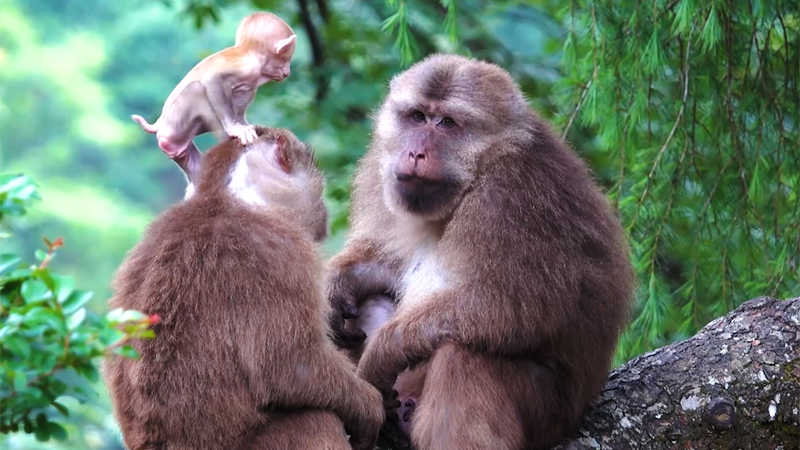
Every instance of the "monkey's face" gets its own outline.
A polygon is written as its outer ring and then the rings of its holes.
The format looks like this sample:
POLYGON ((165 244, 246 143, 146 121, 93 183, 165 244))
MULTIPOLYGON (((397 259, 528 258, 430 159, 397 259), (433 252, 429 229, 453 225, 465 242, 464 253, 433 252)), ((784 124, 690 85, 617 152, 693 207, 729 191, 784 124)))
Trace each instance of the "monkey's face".
POLYGON ((287 130, 279 129, 258 128, 259 137, 254 143, 244 147, 242 153, 231 174, 229 188, 239 198, 252 198, 255 204, 281 207, 294 216, 309 233, 316 242, 322 241, 327 235, 327 210, 323 202, 324 178, 314 162, 312 149, 287 130))
POLYGON ((291 72, 291 54, 288 58, 276 56, 276 57, 268 59, 266 63, 262 67, 262 75, 266 78, 275 81, 282 81, 289 77, 291 72))
POLYGON ((295 44, 296 36, 292 34, 289 36, 280 40, 272 47, 268 44, 268 52, 269 56, 262 67, 261 74, 267 78, 276 81, 282 81, 290 76, 290 68, 291 60, 295 51, 295 44))
POLYGON ((389 209, 395 213, 410 214, 430 221, 446 219, 453 213, 464 193, 474 179, 476 162, 482 153, 491 149, 491 144, 508 126, 522 119, 514 113, 527 111, 527 106, 523 98, 510 98, 508 93, 518 91, 510 88, 515 83, 506 73, 484 63, 450 55, 438 55, 418 63, 392 80, 389 94, 377 117, 373 149, 381 153, 384 199, 389 209))

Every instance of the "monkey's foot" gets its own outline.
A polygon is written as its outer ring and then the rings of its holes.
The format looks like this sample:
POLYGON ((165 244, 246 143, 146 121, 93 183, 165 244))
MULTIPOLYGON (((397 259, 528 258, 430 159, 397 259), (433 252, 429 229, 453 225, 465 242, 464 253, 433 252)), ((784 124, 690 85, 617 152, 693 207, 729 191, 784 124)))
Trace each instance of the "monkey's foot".
POLYGON ((250 144, 256 140, 257 134, 254 125, 249 125, 237 124, 230 127, 226 132, 230 137, 236 138, 240 141, 242 145, 246 145, 250 144))

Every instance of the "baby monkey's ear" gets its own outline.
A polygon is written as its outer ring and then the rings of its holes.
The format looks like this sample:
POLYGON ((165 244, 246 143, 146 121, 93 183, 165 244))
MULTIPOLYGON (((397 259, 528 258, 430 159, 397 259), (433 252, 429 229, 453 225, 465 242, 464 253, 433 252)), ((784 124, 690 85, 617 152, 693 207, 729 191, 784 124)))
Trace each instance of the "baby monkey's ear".
POLYGON ((278 41, 275 46, 275 53, 279 55, 288 52, 294 45, 296 38, 294 34, 289 37, 278 41))

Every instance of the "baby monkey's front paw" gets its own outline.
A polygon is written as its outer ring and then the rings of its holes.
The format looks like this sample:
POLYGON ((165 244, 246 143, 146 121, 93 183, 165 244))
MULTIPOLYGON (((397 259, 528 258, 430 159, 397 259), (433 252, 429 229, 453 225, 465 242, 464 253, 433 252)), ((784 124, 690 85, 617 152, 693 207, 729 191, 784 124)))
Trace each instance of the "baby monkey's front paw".
POLYGON ((232 126, 227 130, 227 134, 231 137, 237 138, 241 143, 242 145, 246 145, 250 144, 256 140, 257 134, 254 125, 249 125, 237 124, 232 126))

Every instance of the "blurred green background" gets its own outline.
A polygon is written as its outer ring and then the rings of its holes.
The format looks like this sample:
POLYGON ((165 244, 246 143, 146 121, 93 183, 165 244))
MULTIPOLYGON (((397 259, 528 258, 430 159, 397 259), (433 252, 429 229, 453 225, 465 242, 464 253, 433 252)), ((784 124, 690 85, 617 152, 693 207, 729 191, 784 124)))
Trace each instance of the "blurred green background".
MULTIPOLYGON (((288 128, 314 147, 327 177, 326 201, 330 211, 332 236, 324 247, 329 255, 341 247, 346 230, 349 182, 356 159, 363 154, 369 138, 370 114, 385 95, 388 79, 408 62, 434 51, 466 53, 501 64, 519 81, 532 106, 554 122, 592 167, 620 213, 632 242, 632 257, 643 282, 632 326, 621 342, 617 363, 647 350, 689 336, 708 321, 755 295, 787 296, 798 291, 797 261, 800 230, 798 135, 798 73, 800 66, 800 17, 790 3, 761 2, 755 12, 742 2, 657 1, 640 11, 633 1, 604 5, 581 1, 497 1, 300 0, 285 2, 254 0, 1 0, 0 5, 0 173, 25 172, 40 184, 43 201, 26 217, 10 224, 16 238, 0 240, 1 251, 29 255, 41 246, 41 237, 64 237, 65 245, 52 265, 62 274, 74 276, 81 288, 94 291, 91 309, 103 313, 111 275, 151 219, 183 196, 185 182, 181 172, 128 116, 134 112, 153 122, 174 85, 202 58, 232 44, 238 20, 257 8, 275 12, 292 25, 299 37, 290 79, 262 86, 247 115, 251 123, 288 128)), ((97 401, 81 405, 69 402, 68 441, 41 443, 26 435, 0 436, 0 449, 122 449, 103 386, 97 385, 97 401)), ((207 136, 196 140, 202 151, 214 142, 207 136)))

